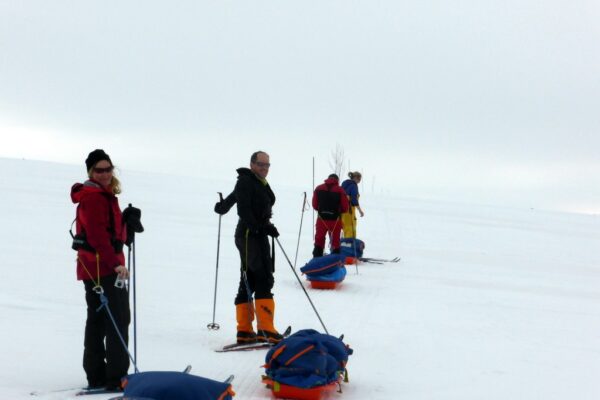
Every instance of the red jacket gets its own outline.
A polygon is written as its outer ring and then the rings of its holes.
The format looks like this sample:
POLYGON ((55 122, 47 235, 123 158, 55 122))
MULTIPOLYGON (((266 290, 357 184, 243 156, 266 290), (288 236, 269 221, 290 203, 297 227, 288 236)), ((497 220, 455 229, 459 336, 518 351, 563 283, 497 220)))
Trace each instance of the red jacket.
POLYGON ((122 216, 117 197, 93 180, 89 180, 82 184, 78 182, 71 187, 71 198, 74 204, 78 204, 77 210, 76 233, 85 232, 87 241, 96 251, 99 256, 99 271, 96 258, 96 253, 80 249, 77 253, 78 257, 77 264, 77 280, 98 280, 98 276, 105 276, 115 273, 114 268, 120 265, 125 265, 125 258, 122 250, 116 251, 113 245, 114 241, 124 242, 126 238, 125 228, 122 223, 122 216), (111 217, 109 213, 112 213, 112 222, 111 217))
POLYGON ((329 178, 324 181, 324 183, 316 187, 312 199, 312 205, 314 209, 320 212, 325 211, 325 207, 329 211, 336 211, 339 213, 347 212, 349 208, 349 203, 345 191, 340 187, 337 179, 333 178, 329 178), (323 192, 328 192, 326 197, 323 192))

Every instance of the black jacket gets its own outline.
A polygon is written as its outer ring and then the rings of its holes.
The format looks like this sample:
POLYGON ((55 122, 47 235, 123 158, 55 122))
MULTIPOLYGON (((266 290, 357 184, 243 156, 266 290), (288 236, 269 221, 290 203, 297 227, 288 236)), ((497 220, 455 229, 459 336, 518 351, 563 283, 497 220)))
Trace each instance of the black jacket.
POLYGON ((249 168, 237 168, 238 176, 238 180, 234 189, 235 199, 237 203, 237 208, 239 219, 235 235, 237 237, 243 237, 248 229, 252 235, 267 235, 264 231, 265 226, 269 225, 272 214, 272 208, 275 202, 275 196, 269 185, 266 181, 261 181, 249 168))

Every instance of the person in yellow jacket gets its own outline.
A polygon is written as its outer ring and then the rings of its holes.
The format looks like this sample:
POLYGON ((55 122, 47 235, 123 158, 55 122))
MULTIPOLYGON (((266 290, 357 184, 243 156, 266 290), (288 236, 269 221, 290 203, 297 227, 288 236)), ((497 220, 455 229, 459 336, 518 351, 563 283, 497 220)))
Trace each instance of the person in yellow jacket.
POLYGON ((345 238, 356 238, 356 226, 357 225, 356 212, 357 208, 362 218, 364 213, 359 203, 360 193, 359 195, 358 184, 361 182, 362 176, 360 172, 356 171, 354 172, 349 172, 348 175, 349 179, 347 179, 342 183, 342 187, 348 197, 350 205, 348 212, 342 214, 343 232, 345 238))

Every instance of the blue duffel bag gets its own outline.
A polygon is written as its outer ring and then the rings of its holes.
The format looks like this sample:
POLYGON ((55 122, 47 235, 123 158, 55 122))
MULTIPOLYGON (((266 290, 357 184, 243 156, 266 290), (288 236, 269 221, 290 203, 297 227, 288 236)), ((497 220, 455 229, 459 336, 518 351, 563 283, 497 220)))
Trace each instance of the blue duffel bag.
POLYGON ((330 335, 320 333, 312 329, 303 329, 284 339, 268 352, 265 360, 266 376, 275 382, 300 388, 312 388, 337 382, 345 375, 348 358, 354 351, 340 339, 330 335))
POLYGON ((126 379, 123 398, 139 398, 155 400, 231 400, 235 394, 229 382, 221 382, 202 377, 181 372, 165 371, 152 371, 128 375, 126 379))
POLYGON ((325 256, 319 257, 315 257, 302 267, 300 269, 301 272, 305 274, 309 277, 331 273, 337 270, 344 265, 345 256, 343 256, 340 254, 330 254, 325 256))
POLYGON ((341 254, 347 257, 362 257, 365 246, 364 242, 362 240, 354 238, 342 238, 340 245, 340 254, 341 254))
POLYGON ((331 282, 341 282, 344 280, 347 273, 345 266, 343 266, 332 272, 327 273, 318 275, 307 275, 307 279, 310 281, 331 282))

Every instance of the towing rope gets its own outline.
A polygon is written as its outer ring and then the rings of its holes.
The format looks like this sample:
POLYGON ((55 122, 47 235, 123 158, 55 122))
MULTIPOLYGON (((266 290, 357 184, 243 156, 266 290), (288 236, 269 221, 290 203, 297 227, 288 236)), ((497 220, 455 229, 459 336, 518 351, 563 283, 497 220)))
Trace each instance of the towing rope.
POLYGON ((101 305, 95 310, 98 312, 104 308, 106 311, 120 340, 120 341, 133 365, 135 373, 139 373, 135 359, 133 358, 123 337, 113 316, 109 306, 108 298, 104 294, 104 290, 100 283, 100 257, 98 252, 96 252, 97 281, 95 280, 89 270, 81 259, 78 254, 77 258, 90 278, 94 285, 92 289, 95 293, 99 295, 101 305))

